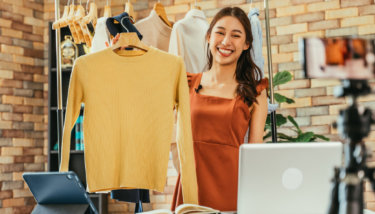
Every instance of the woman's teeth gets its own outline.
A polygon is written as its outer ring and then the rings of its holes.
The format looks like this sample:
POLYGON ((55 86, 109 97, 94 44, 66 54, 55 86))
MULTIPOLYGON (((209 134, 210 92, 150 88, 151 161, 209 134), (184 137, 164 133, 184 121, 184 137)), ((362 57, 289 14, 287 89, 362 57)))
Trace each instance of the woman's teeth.
POLYGON ((227 55, 232 53, 232 51, 231 50, 227 50, 219 48, 218 51, 219 49, 219 53, 220 52, 227 55))

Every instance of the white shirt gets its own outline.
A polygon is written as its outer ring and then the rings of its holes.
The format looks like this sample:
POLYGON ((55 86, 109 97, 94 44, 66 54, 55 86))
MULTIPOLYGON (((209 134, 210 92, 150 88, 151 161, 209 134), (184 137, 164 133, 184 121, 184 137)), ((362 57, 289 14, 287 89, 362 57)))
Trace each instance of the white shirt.
POLYGON ((264 76, 264 60, 262 52, 262 29, 260 21, 258 17, 259 15, 259 9, 257 8, 252 8, 249 13, 248 15, 251 25, 252 36, 253 36, 252 48, 250 52, 253 60, 256 65, 260 68, 262 75, 263 78, 264 76))
POLYGON ((109 46, 110 44, 109 34, 108 32, 106 24, 107 17, 102 17, 97 20, 95 31, 95 33, 92 42, 92 46, 90 50, 90 53, 93 53, 104 49, 107 48, 106 43, 107 42, 109 46))
POLYGON ((206 70, 208 66, 207 57, 207 48, 206 35, 209 25, 207 21, 203 11, 196 9, 191 9, 186 15, 183 19, 176 22, 173 27, 170 40, 169 47, 169 53, 183 57, 186 67, 186 71, 192 73, 198 73, 202 72, 206 70))
POLYGON ((168 51, 169 41, 172 29, 171 27, 164 23, 154 10, 152 10, 149 16, 135 23, 135 25, 134 25, 137 29, 143 36, 142 42, 143 42, 147 45, 152 46, 164 51, 168 51))

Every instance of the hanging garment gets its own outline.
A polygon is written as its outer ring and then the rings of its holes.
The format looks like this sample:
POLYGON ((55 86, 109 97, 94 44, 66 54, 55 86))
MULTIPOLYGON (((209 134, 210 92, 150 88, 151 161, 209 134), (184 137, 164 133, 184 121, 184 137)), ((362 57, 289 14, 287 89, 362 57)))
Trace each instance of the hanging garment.
MULTIPOLYGON (((263 78, 264 76, 264 58, 262 52, 262 44, 263 46, 262 39, 262 29, 261 24, 258 17, 259 15, 259 9, 257 8, 252 8, 249 13, 248 16, 251 25, 251 29, 253 37, 252 48, 250 52, 252 58, 255 64, 260 68, 262 75, 263 78)), ((274 111, 278 108, 278 104, 271 104, 269 98, 268 101, 268 114, 274 111)), ((247 139, 247 135, 245 138, 247 139)))
POLYGON ((119 33, 134 32, 136 32, 140 40, 142 40, 142 35, 132 23, 131 22, 128 13, 124 12, 122 14, 113 17, 107 18, 106 22, 107 28, 111 35, 114 37, 119 33))
MULTIPOLYGON (((207 206, 222 211, 235 211, 237 207, 237 193, 239 148, 242 143, 251 118, 249 108, 239 96, 232 99, 210 96, 197 93, 195 89, 201 84, 202 73, 197 74, 188 74, 189 85, 190 89, 191 120, 192 126, 197 179, 198 183, 198 193, 199 205, 207 206)), ((187 202, 181 198, 185 191, 183 186, 181 190, 181 182, 179 176, 176 186, 173 198, 172 211, 179 205, 187 202)), ((258 94, 268 87, 268 79, 262 79, 260 83, 257 87, 258 94)))
POLYGON ((111 198, 117 200, 117 201, 121 201, 135 203, 140 203, 138 202, 146 203, 150 203, 150 201, 149 190, 147 189, 121 189, 119 190, 112 190, 111 193, 111 198))
POLYGON ((264 60, 262 52, 262 29, 261 24, 258 17, 259 15, 259 9, 257 8, 252 8, 249 13, 248 17, 250 21, 252 34, 253 37, 252 48, 250 52, 253 60, 256 65, 260 68, 262 75, 263 78, 264 76, 264 60))
POLYGON ((135 26, 144 37, 142 41, 143 42, 147 45, 155 47, 159 49, 167 52, 168 50, 171 32, 172 28, 166 25, 160 18, 154 10, 152 10, 149 16, 135 23, 135 26))
MULTIPOLYGON (((149 203, 150 199, 149 198, 149 190, 139 189, 122 189, 118 190, 111 190, 111 198, 120 201, 130 202, 135 203, 139 203, 139 201, 146 203, 149 203)), ((90 52, 96 52, 104 49, 107 47, 105 43, 110 44, 106 21, 108 19, 105 17, 101 17, 103 18, 98 19, 97 28, 97 32, 94 37, 93 42, 93 46, 90 52), (95 46, 94 40, 97 44, 95 46)), ((128 13, 123 13, 118 16, 113 17, 111 21, 108 24, 110 27, 112 33, 115 34, 123 32, 123 28, 120 23, 122 17, 128 16, 128 13), (118 23, 115 24, 115 19, 118 23)), ((137 32, 138 36, 141 40, 142 36, 131 23, 129 19, 123 20, 123 24, 127 27, 130 32, 137 32)), ((126 33, 126 28, 125 31, 126 33)))
POLYGON ((178 113, 177 142, 180 156, 182 177, 182 185, 184 190, 184 198, 189 203, 197 204, 197 184, 191 130, 189 98, 186 74, 182 57, 177 57, 154 48, 150 47, 147 52, 139 56, 126 57, 118 55, 110 48, 78 58, 75 62, 70 81, 64 128, 60 171, 68 171, 70 152, 71 131, 79 114, 81 103, 85 103, 84 120, 83 125, 85 144, 85 162, 88 191, 92 192, 131 188, 150 189, 163 192, 166 181, 170 146, 174 121, 174 108, 178 113))
POLYGON ((106 44, 110 45, 110 40, 109 33, 107 29, 106 23, 107 17, 102 17, 97 20, 97 22, 95 32, 92 42, 92 46, 90 50, 90 53, 93 53, 104 49, 108 47, 107 46, 106 44))
POLYGON ((183 19, 176 22, 173 27, 170 40, 169 47, 169 53, 176 55, 182 56, 184 60, 186 67, 186 71, 190 73, 199 73, 207 70, 208 65, 207 56, 207 48, 206 35, 209 25, 207 21, 203 11, 196 9, 191 9, 186 15, 183 19))

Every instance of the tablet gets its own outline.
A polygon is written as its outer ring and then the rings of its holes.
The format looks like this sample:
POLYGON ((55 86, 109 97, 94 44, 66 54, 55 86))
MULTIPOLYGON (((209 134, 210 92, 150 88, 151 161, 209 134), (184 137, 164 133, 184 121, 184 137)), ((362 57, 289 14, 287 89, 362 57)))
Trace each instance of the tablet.
POLYGON ((74 172, 70 171, 68 172, 28 172, 23 174, 23 178, 27 184, 34 197, 38 204, 88 204, 91 208, 94 213, 99 213, 96 209, 84 187, 78 177, 74 172))

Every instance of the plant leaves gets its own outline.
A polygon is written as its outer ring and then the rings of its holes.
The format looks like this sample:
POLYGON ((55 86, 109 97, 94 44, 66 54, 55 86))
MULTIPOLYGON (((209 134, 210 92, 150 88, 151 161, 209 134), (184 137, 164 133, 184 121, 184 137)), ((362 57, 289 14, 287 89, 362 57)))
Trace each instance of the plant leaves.
POLYGON ((282 125, 286 124, 287 123, 287 119, 281 114, 276 114, 276 126, 279 127, 282 125))
POLYGON ((326 141, 329 141, 330 139, 322 135, 315 134, 314 137, 319 138, 326 141))
POLYGON ((296 142, 310 142, 310 140, 314 137, 314 133, 312 132, 307 132, 305 133, 304 133, 298 136, 298 139, 297 137, 296 142))
MULTIPOLYGON (((285 124, 286 122, 287 124, 287 119, 281 114, 276 114, 276 127, 280 127, 280 126, 285 124)), ((268 115, 266 120, 265 129, 266 130, 271 130, 271 120, 270 115, 268 115)))
POLYGON ((296 139, 292 137, 282 133, 277 133, 277 135, 279 139, 283 139, 289 141, 290 142, 294 142, 296 139))
POLYGON ((283 103, 285 102, 289 104, 294 103, 296 102, 294 100, 282 95, 278 93, 274 93, 274 97, 277 102, 279 103, 283 103))
POLYGON ((286 102, 289 104, 295 103, 295 101, 294 100, 287 97, 286 98, 286 102))
POLYGON ((267 130, 271 130, 271 127, 270 114, 268 114, 266 120, 265 126, 264 128, 265 132, 267 130))
POLYGON ((272 132, 270 131, 263 137, 263 141, 264 140, 272 136, 272 132))
POLYGON ((278 72, 274 75, 273 80, 273 87, 283 84, 284 84, 292 80, 292 74, 288 71, 280 71, 282 72, 278 72))
POLYGON ((289 115, 287 116, 289 117, 287 117, 290 122, 296 127, 300 134, 301 132, 302 134, 302 132, 299 127, 299 126, 295 120, 294 119, 294 118, 289 115))

